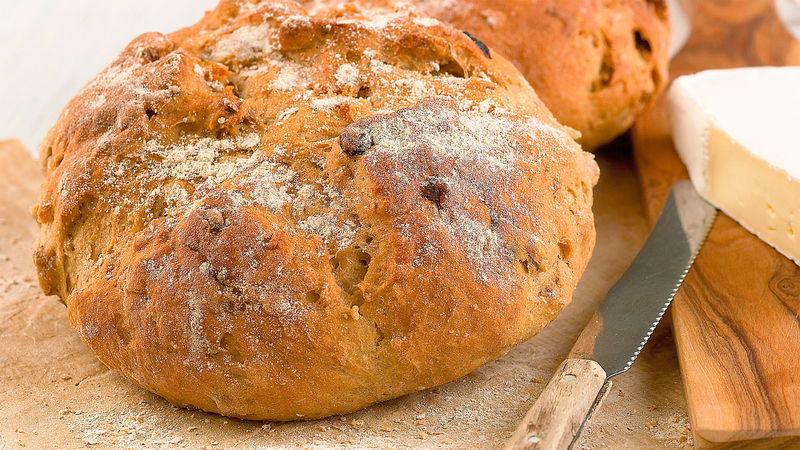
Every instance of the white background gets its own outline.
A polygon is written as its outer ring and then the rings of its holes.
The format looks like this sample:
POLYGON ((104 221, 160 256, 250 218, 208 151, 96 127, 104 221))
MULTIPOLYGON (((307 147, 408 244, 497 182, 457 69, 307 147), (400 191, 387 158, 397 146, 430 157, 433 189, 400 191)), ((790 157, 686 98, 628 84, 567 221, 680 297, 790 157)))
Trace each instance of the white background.
MULTIPOLYGON (((125 45, 136 36, 147 31, 169 32, 194 23, 201 18, 204 11, 213 8, 219 0, 0 0, 0 139, 18 137, 34 153, 39 142, 70 98, 99 71, 108 64, 125 45)), ((800 27, 800 13, 788 11, 790 6, 800 4, 800 0, 778 0, 783 12, 793 15, 794 25, 800 27)), ((681 27, 675 27, 679 36, 681 27)))
POLYGON ((55 122, 60 111, 85 83, 114 59, 118 52, 137 35, 149 31, 169 32, 194 23, 200 19, 205 11, 214 7, 219 0, 0 0, 0 140, 15 137, 20 138, 25 146, 34 153, 39 142, 47 131, 55 122))

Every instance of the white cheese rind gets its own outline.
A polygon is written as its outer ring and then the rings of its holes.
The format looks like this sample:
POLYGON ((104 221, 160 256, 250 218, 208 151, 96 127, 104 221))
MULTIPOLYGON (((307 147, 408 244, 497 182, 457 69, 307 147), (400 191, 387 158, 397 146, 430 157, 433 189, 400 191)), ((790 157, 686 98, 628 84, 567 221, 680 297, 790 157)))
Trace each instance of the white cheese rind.
POLYGON ((702 194, 707 193, 707 170, 708 154, 706 146, 707 134, 712 120, 708 111, 701 106, 690 85, 689 77, 679 77, 673 83, 668 96, 670 116, 673 132, 673 141, 695 187, 702 194))
POLYGON ((800 182, 800 67, 782 68, 769 67, 710 71, 678 78, 673 84, 668 95, 675 144, 693 182, 701 195, 771 245, 800 264, 800 182))

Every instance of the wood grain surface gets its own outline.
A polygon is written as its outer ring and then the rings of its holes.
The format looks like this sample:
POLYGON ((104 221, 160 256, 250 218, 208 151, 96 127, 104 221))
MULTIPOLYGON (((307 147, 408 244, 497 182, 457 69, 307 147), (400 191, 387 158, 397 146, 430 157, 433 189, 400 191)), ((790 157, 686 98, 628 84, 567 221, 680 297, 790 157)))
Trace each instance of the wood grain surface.
MULTIPOLYGON (((65 308, 53 297, 43 297, 36 282, 30 253, 38 229, 29 214, 41 181, 38 167, 17 142, 0 142, 0 406, 0 448, 129 448, 142 446, 176 448, 499 448, 508 440, 555 370, 562 363, 581 330, 608 290, 635 256, 647 233, 638 183, 627 148, 606 149, 597 156, 603 174, 596 190, 595 214, 598 238, 594 256, 576 291, 572 304, 546 329, 501 358, 452 383, 377 405, 349 415, 310 422, 266 423, 237 420, 206 413, 175 408, 162 399, 143 390, 103 366, 69 326, 65 308)), ((619 377, 580 438, 577 448, 624 449, 691 447, 692 439, 671 331, 668 327, 657 331, 630 371, 619 377)))
MULTIPOLYGON (((720 215, 706 243, 673 303, 672 319, 696 444, 701 447, 722 446, 733 448, 752 448, 757 445, 772 448, 796 448, 800 443, 800 393, 800 269, 726 216, 720 215)), ((672 61, 671 70, 674 76, 711 68, 769 65, 800 65, 800 46, 780 24, 770 0, 704 0, 697 2, 693 33, 683 51, 672 61)), ((640 175, 648 218, 654 222, 671 184, 688 176, 673 147, 665 105, 662 100, 635 125, 632 135, 636 162, 640 175)))
POLYGON ((602 367, 595 361, 587 359, 566 359, 559 367, 518 427, 506 447, 509 450, 558 450, 567 448, 574 439, 602 388, 606 379, 606 374, 602 367))

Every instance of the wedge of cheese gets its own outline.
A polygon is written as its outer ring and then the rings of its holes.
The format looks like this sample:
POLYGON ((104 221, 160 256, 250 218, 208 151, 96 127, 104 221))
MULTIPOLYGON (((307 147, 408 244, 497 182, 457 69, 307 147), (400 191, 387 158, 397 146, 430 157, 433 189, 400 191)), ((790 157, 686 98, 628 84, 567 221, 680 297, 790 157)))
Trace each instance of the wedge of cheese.
POLYGON ((709 71, 677 78, 669 91, 668 100, 675 144, 695 186, 702 196, 783 254, 800 264, 800 67, 764 67, 709 71))

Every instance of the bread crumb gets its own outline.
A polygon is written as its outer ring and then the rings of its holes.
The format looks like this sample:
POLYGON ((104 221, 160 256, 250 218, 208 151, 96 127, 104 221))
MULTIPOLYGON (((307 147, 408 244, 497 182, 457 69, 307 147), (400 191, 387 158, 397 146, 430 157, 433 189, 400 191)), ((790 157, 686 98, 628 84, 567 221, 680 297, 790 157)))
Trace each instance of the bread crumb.
POLYGON ((358 69, 350 63, 339 66, 334 75, 338 87, 343 88, 355 86, 360 83, 361 79, 358 69))

